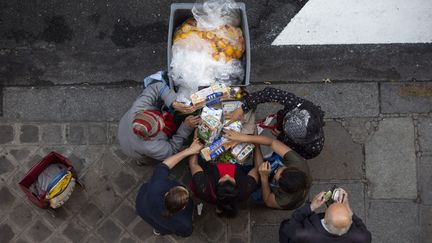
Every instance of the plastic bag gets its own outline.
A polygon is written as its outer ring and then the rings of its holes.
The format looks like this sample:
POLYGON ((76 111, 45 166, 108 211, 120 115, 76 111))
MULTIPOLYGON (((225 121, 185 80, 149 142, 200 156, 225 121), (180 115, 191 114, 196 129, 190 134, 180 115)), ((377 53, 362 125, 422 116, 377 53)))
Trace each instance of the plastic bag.
MULTIPOLYGON (((240 23, 240 13, 237 6, 236 2, 232 0, 208 0, 201 4, 195 4, 192 10, 195 19, 197 20, 198 28, 204 30, 210 30, 219 28, 219 27, 227 24, 233 26, 238 27, 240 23)), ((201 3, 198 0, 197 3, 201 3)))

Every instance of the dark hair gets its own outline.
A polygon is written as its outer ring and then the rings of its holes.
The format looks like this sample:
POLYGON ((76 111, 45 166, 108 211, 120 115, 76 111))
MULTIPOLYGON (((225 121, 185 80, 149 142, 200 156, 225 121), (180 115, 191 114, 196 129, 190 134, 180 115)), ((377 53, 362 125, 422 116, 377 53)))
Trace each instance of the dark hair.
POLYGON ((220 211, 221 209, 223 215, 230 218, 235 217, 237 213, 236 201, 238 197, 239 192, 237 187, 236 184, 230 181, 224 181, 220 183, 219 183, 216 188, 216 194, 217 206, 220 211))
POLYGON ((164 212, 162 214, 163 217, 168 218, 172 216, 173 214, 178 212, 184 208, 187 204, 189 200, 189 195, 188 191, 184 189, 185 188, 181 186, 177 186, 170 189, 165 196, 164 200, 165 208, 164 212))
POLYGON ((278 181, 280 188, 284 191, 288 193, 294 193, 306 189, 307 185, 307 177, 305 173, 301 171, 297 170, 288 169, 284 169, 282 172, 278 181))

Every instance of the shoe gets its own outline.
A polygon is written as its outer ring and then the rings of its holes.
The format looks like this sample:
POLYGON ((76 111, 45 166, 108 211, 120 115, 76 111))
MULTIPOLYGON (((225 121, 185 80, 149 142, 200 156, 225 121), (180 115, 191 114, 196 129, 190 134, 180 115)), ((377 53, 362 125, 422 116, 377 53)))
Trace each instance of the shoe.
POLYGON ((160 232, 159 232, 155 229, 153 229, 153 234, 157 236, 160 236, 160 232))

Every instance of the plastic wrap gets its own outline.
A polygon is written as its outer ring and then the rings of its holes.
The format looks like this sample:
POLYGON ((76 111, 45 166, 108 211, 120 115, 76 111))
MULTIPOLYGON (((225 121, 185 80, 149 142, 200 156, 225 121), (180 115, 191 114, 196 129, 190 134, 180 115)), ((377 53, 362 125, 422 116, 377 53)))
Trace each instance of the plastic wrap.
POLYGON ((203 3, 202 7, 195 6, 192 10, 194 18, 190 18, 183 23, 174 33, 172 50, 172 59, 170 65, 170 75, 178 89, 177 101, 188 103, 190 95, 198 90, 199 86, 208 86, 219 82, 228 85, 240 85, 244 77, 244 68, 240 60, 244 54, 245 48, 244 40, 242 30, 238 26, 240 19, 239 11, 235 2, 231 0, 211 0, 203 3))

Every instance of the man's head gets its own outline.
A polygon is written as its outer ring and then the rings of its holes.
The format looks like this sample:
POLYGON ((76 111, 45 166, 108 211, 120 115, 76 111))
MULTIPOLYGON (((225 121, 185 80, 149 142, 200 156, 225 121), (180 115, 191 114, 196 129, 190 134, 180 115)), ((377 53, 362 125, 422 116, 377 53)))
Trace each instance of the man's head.
POLYGON ((313 140, 317 137, 323 132, 322 128, 324 124, 323 119, 324 114, 321 109, 310 102, 305 101, 299 106, 286 113, 283 119, 282 123, 283 127, 283 131, 290 139, 296 143, 302 144, 307 143, 313 140))
POLYGON ((133 122, 132 129, 133 127, 133 132, 139 137, 145 139, 153 137, 157 135, 163 129, 165 125, 163 119, 161 115, 158 111, 151 110, 147 110, 147 111, 140 112, 135 115, 133 122))
POLYGON ((284 167, 280 167, 275 171, 275 175, 274 177, 277 182, 282 190, 288 193, 294 193, 300 191, 304 191, 307 187, 307 177, 305 173, 301 171, 284 167))
POLYGON ((185 208, 189 200, 189 193, 187 189, 185 187, 181 186, 177 186, 172 188, 165 194, 164 202, 165 206, 165 210, 163 214, 164 217, 170 217, 174 214, 185 208))
POLYGON ((352 219, 351 215, 349 211, 345 205, 341 203, 332 203, 327 209, 325 213, 324 222, 330 232, 337 235, 342 235, 348 232, 352 223, 352 219))
POLYGON ((217 204, 219 209, 223 211, 221 212, 228 217, 234 217, 237 213, 237 209, 235 205, 239 194, 239 191, 235 182, 234 178, 230 177, 227 175, 223 176, 225 177, 220 178, 220 179, 216 188, 216 196, 217 204))

